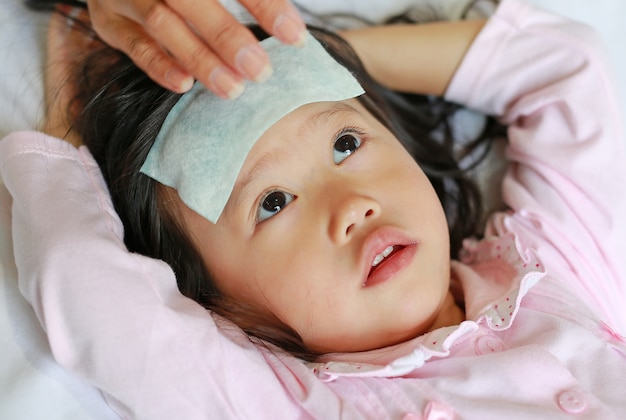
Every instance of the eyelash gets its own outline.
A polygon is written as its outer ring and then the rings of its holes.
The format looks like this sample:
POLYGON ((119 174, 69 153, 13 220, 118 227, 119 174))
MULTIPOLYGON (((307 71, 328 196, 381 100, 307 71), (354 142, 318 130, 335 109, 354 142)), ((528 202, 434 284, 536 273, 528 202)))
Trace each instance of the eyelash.
POLYGON ((348 126, 338 131, 333 138, 331 146, 333 161, 336 165, 340 165, 349 157, 362 147, 366 139, 366 135, 364 131, 359 128, 352 126, 348 126), (343 138, 348 136, 353 138, 349 140, 343 138), (344 139, 343 143, 339 142, 344 139))
POLYGON ((275 188, 268 190, 261 195, 259 200, 256 206, 256 210, 255 223, 257 225, 265 221, 270 219, 279 213, 292 202, 297 198, 297 196, 286 191, 279 189, 275 188), (271 212, 271 210, 263 209, 262 207, 266 200, 274 193, 282 193, 286 198, 285 202, 279 210, 265 218, 261 221, 262 211, 271 212))
POLYGON ((331 138, 331 148, 333 147, 335 142, 342 136, 346 134, 354 134, 359 136, 362 142, 366 139, 367 133, 362 129, 358 127, 354 126, 346 126, 336 132, 331 138))

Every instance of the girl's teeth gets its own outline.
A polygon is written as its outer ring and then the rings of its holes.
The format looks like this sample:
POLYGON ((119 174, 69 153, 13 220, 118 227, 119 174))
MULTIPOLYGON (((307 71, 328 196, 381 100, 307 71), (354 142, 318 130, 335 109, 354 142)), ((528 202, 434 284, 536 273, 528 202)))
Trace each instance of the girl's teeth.
POLYGON ((373 261, 372 264, 373 267, 378 265, 383 259, 389 255, 390 255, 393 250, 393 246, 389 246, 381 253, 377 255, 376 256, 373 261))

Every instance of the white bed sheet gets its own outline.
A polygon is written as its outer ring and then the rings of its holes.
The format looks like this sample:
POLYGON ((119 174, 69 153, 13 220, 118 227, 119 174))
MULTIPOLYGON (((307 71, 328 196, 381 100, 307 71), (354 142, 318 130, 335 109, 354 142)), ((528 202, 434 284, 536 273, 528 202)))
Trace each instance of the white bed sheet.
MULTIPOLYGON (((118 417, 107 406, 99 392, 86 385, 57 365, 52 359, 45 336, 30 307, 21 296, 17 288, 17 274, 12 255, 10 219, 11 198, 0 182, 0 419, 112 419, 118 417)), ((27 11, 20 0, 0 0, 0 138, 14 130, 36 128, 42 116, 42 75, 44 59, 43 49, 47 18, 44 14, 27 11)), ((626 121, 626 60, 622 44, 626 34, 623 18, 626 14, 626 3, 622 0, 529 0, 533 3, 586 22, 596 27, 607 43, 615 69, 624 120, 626 121)), ((374 21, 381 20, 417 4, 430 3, 435 11, 443 17, 453 18, 470 0, 306 0, 300 2, 313 12, 322 14, 360 10, 364 18, 374 21)))

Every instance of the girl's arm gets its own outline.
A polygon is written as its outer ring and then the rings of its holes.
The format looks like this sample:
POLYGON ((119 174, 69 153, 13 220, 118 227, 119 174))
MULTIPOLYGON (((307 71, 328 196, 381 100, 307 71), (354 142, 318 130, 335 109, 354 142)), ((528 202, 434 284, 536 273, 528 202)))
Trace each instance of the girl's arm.
POLYGON ((346 31, 341 34, 351 45, 360 57, 369 73, 380 83, 392 89, 407 92, 442 96, 460 63, 473 40, 485 24, 484 20, 465 20, 467 21, 440 22, 412 25, 399 25, 372 27, 346 31))
POLYGON ((102 391, 108 403, 123 418, 135 419, 324 418, 351 417, 353 407, 341 401, 299 361, 285 355, 274 356, 258 349, 235 327, 219 329, 210 313, 178 291, 174 274, 164 262, 128 252, 123 241, 123 226, 113 207, 99 168, 86 148, 76 149, 68 143, 38 132, 17 132, 0 141, 0 175, 12 197, 13 244, 20 290, 32 306, 47 335, 53 355, 59 364, 102 391))
POLYGON ((626 242, 626 142, 615 92, 615 83, 608 65, 604 46, 598 34, 585 25, 539 10, 518 0, 503 0, 496 13, 473 43, 446 91, 447 99, 498 117, 508 126, 508 151, 509 169, 503 181, 503 199, 515 214, 490 224, 489 233, 515 232, 524 245, 536 249, 543 258, 551 278, 564 290, 572 291, 604 321, 623 333, 626 329, 626 260, 624 251, 626 242))

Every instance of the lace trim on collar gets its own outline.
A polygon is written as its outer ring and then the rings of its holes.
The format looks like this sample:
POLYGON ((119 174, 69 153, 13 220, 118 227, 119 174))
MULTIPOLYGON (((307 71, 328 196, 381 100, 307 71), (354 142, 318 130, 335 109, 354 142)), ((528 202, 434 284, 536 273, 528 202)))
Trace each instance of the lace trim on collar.
POLYGON ((337 355, 344 361, 331 361, 323 363, 306 363, 322 381, 332 381, 340 377, 395 377, 405 375, 421 367, 430 359, 449 357, 451 348, 463 338, 478 331, 481 325, 495 331, 506 330, 512 325, 520 308, 521 302, 528 292, 546 273, 545 266, 533 250, 525 249, 522 253, 515 234, 509 233, 500 237, 479 241, 465 240, 461 261, 454 264, 466 294, 466 311, 469 319, 458 325, 434 330, 401 345, 407 348, 414 348, 407 354, 396 358, 385 366, 349 361, 345 359, 367 359, 368 353, 372 355, 379 350, 357 354, 337 355), (471 297, 472 291, 477 289, 488 290, 478 298, 471 297))

